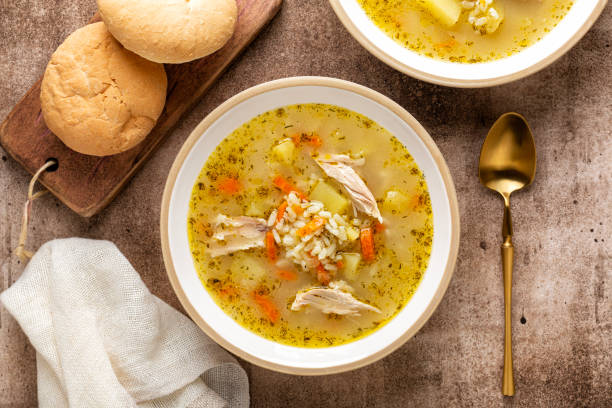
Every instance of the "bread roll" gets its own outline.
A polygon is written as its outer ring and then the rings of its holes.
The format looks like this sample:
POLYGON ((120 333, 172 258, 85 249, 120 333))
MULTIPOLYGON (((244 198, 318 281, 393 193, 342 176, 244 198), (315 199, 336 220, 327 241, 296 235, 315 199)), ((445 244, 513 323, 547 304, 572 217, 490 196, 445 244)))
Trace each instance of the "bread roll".
POLYGON ((55 51, 46 69, 41 86, 41 103, 43 116, 47 125, 69 148, 84 154, 99 156, 112 155, 130 149, 143 140, 154 126, 163 109, 166 95, 167 80, 163 65, 149 61, 127 50, 112 37, 103 23, 99 22, 84 27, 71 34, 55 51))
POLYGON ((110 32, 126 48, 149 60, 161 63, 183 63, 209 55, 223 46, 232 37, 237 16, 236 0, 97 0, 99 11, 110 32))

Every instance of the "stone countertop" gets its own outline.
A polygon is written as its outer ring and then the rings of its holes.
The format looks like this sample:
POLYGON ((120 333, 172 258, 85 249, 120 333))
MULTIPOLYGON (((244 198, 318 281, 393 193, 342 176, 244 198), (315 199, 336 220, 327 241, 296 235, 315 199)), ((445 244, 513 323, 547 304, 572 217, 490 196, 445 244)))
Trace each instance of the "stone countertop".
MULTIPOLYGON (((196 124, 223 101, 246 88, 273 79, 299 75, 318 75, 342 78, 373 88, 397 101, 424 125, 446 158, 456 185, 461 215, 461 243, 455 275, 437 311, 415 337, 382 361, 352 372, 324 377, 297 377, 276 373, 243 362, 250 379, 252 405, 267 407, 307 406, 360 407, 515 406, 534 407, 612 406, 610 264, 612 249, 612 183, 612 59, 610 55, 612 11, 609 6, 584 38, 561 59, 533 76, 507 85, 484 89, 455 89, 432 85, 409 77, 391 69, 365 51, 344 29, 326 0, 287 0, 278 16, 210 90, 108 208, 90 219, 78 217, 51 195, 35 202, 28 246, 32 249, 53 238, 77 236, 112 240, 122 250, 154 294, 181 309, 165 274, 159 240, 160 199, 166 176, 178 150, 196 124), (503 349, 503 294, 499 254, 502 200, 478 184, 477 161, 483 139, 494 120, 508 110, 525 114, 535 134, 538 153, 537 177, 533 186, 513 197, 516 248, 513 309, 513 329, 516 397, 504 398, 500 393, 503 349)), ((0 7, 0 95, 0 115, 3 119, 42 73, 51 54, 67 35, 85 23, 95 11, 94 0, 3 1, 0 7)), ((0 407, 28 407, 36 405, 35 351, 8 312, 0 306, 0 407)), ((0 290, 4 290, 19 277, 23 267, 9 254, 17 244, 22 206, 30 176, 0 148, 0 290)))

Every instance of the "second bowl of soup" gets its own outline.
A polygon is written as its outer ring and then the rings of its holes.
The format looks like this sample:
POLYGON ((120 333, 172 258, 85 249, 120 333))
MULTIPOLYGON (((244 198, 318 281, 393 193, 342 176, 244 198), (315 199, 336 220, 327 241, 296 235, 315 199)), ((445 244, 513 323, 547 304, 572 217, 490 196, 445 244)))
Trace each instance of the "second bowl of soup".
POLYGON ((227 101, 197 127, 179 154, 167 182, 162 211, 162 239, 168 275, 185 309, 207 334, 237 355, 265 367, 298 374, 320 374, 356 368, 392 351, 418 330, 436 306, 450 279, 458 245, 458 217, 453 186, 443 159, 428 135, 408 113, 380 94, 348 82, 322 78, 297 78, 272 82, 251 89, 227 101))
POLYGON ((403 72, 420 79, 438 84, 461 87, 477 87, 497 85, 524 77, 548 65, 574 45, 588 30, 604 8, 607 0, 330 0, 332 7, 349 32, 370 52, 387 64, 403 72))

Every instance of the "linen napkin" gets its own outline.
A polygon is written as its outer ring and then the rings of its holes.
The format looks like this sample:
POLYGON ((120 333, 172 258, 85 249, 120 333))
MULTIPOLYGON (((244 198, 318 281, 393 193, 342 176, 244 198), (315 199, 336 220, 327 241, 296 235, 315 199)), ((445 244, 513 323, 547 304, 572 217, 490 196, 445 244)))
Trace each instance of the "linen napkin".
POLYGON ((0 300, 19 323, 36 350, 39 406, 44 407, 139 407, 156 408, 187 407, 192 408, 245 407, 249 405, 248 377, 235 359, 201 332, 192 321, 149 292, 138 274, 113 243, 103 241, 72 238, 51 241, 41 247, 29 263, 18 281, 0 295, 0 300))

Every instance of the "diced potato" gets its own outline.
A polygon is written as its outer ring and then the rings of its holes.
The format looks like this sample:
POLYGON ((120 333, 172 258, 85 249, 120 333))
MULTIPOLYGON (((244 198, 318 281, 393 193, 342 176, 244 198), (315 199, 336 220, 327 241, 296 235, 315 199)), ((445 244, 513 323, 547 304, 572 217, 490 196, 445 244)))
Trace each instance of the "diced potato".
POLYGON ((441 23, 448 27, 454 26, 458 20, 461 13, 461 7, 459 1, 455 0, 420 0, 422 7, 441 23))
POLYGON ((361 260, 361 254, 357 253, 343 253, 343 260, 344 264, 342 270, 345 277, 350 280, 355 280, 358 276, 358 266, 361 260))
POLYGON ((287 164, 291 164, 293 162, 295 154, 295 147, 294 143, 289 139, 285 139, 287 140, 282 141, 271 149, 275 157, 280 161, 287 164))
POLYGON ((360 230, 354 227, 347 227, 346 229, 347 237, 349 241, 354 241, 358 239, 360 235, 360 230))
POLYGON ((264 217, 267 209, 270 208, 270 205, 259 200, 254 200, 249 203, 245 215, 252 217, 264 217))
POLYGON ((347 210, 349 204, 349 200, 339 193, 334 187, 323 181, 319 181, 309 195, 312 200, 318 201, 322 202, 327 210, 333 213, 342 213, 347 210))
POLYGON ((236 253, 230 267, 230 271, 234 280, 246 289, 253 289, 266 277, 267 273, 265 266, 257 259, 245 253, 236 253))
POLYGON ((408 210, 411 202, 410 197, 403 193, 399 191, 395 190, 390 190, 386 193, 383 204, 383 208, 388 211, 396 213, 401 212, 408 210))

